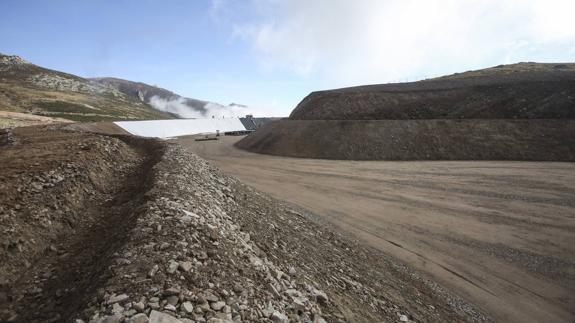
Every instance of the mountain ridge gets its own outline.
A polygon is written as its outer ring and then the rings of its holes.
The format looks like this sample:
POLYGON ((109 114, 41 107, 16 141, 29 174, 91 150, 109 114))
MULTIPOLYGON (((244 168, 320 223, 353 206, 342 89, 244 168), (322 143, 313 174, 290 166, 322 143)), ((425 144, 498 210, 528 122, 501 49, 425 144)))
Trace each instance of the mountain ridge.
POLYGON ((247 106, 235 103, 226 106, 213 102, 184 97, 166 89, 140 82, 111 77, 84 78, 73 74, 50 69, 36 65, 16 55, 8 55, 0 53, 0 112, 7 111, 0 114, 0 126, 14 124, 4 120, 16 113, 30 114, 57 120, 65 119, 73 121, 111 121, 210 117, 214 115, 228 114, 234 108, 239 115, 247 106))

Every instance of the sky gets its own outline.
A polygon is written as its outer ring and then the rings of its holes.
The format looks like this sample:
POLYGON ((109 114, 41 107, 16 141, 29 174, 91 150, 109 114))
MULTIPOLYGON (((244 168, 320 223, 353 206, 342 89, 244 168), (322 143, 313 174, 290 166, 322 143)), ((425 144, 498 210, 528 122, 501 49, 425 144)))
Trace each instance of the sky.
POLYGON ((548 62, 575 62, 575 0, 173 0, 0 0, 0 53, 18 55, 37 65, 86 77, 112 76, 159 86, 184 96, 226 104, 234 102, 250 106, 250 111, 258 116, 286 116, 311 91, 366 84, 411 81, 498 65, 525 61, 548 62))

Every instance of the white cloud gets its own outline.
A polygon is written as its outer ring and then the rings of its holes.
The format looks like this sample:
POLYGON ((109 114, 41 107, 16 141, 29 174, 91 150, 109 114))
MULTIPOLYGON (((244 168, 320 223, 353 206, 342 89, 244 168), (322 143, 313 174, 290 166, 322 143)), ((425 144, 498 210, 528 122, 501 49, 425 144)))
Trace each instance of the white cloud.
MULTIPOLYGON (((251 14, 245 21, 234 21, 234 34, 250 43, 262 62, 262 67, 273 71, 285 70, 302 75, 318 75, 333 86, 340 86, 416 79, 471 69, 524 60, 575 61, 575 1, 571 0, 347 0, 253 0, 251 14)), ((218 8, 227 5, 218 0, 218 8)))
POLYGON ((252 114, 259 117, 266 116, 274 116, 272 112, 274 111, 273 106, 269 107, 263 108, 257 106, 253 107, 252 106, 232 105, 225 106, 217 103, 208 102, 201 108, 195 108, 186 104, 186 99, 181 97, 176 99, 170 100, 163 99, 158 96, 152 96, 149 103, 154 108, 161 111, 171 113, 183 118, 209 118, 213 117, 218 118, 243 117, 247 114, 252 114))

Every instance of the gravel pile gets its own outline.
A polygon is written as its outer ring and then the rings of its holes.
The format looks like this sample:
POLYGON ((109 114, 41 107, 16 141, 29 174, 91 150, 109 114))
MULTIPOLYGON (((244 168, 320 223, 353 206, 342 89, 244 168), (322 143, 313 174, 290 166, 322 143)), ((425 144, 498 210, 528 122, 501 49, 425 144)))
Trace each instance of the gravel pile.
POLYGON ((355 242, 304 210, 277 201, 225 175, 202 159, 177 145, 127 136, 110 137, 49 127, 13 129, 14 144, 0 147, 0 229, 0 322, 90 322, 94 323, 165 322, 369 322, 398 321, 405 322, 484 321, 489 320, 469 305, 385 254, 355 242))
POLYGON ((116 253, 112 269, 113 277, 108 282, 108 286, 100 290, 97 307, 87 310, 96 310, 89 322, 212 322, 255 321, 266 319, 276 322, 300 321, 309 322, 325 322, 324 316, 334 318, 338 316, 322 312, 322 307, 330 308, 330 300, 327 294, 307 278, 299 275, 294 267, 286 268, 279 266, 252 240, 249 232, 243 231, 230 214, 230 208, 239 208, 229 184, 230 179, 217 175, 215 170, 202 160, 175 147, 171 147, 154 169, 155 186, 147 195, 149 199, 145 205, 130 240, 121 251, 116 253))
POLYGON ((12 145, 0 147, 0 164, 0 225, 0 288, 12 282, 35 262, 35 258, 51 251, 54 247, 53 243, 61 236, 73 234, 75 229, 87 220, 85 214, 88 203, 112 198, 109 194, 118 182, 136 163, 139 157, 128 145, 118 139, 105 136, 88 136, 66 133, 55 141, 49 142, 45 139, 47 133, 40 131, 33 131, 34 135, 21 140, 11 132, 9 137, 12 145), (111 182, 109 178, 117 178, 111 182), (15 158, 17 162, 12 163, 15 158))
POLYGON ((92 322, 288 322, 399 321, 487 320, 482 315, 430 282, 418 277, 405 268, 370 250, 363 249, 349 240, 316 223, 304 212, 282 204, 245 186, 234 179, 226 176, 197 156, 171 145, 153 169, 153 188, 146 194, 147 202, 141 208, 139 217, 128 243, 114 255, 111 277, 85 310, 82 320, 92 322))

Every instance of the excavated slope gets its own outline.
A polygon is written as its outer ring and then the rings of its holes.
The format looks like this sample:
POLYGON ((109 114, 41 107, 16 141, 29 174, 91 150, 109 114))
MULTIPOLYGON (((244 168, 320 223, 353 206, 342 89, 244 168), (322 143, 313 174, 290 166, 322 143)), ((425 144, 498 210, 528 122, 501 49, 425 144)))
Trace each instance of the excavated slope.
POLYGON ((238 142, 235 146, 252 152, 293 157, 331 159, 368 160, 520 160, 543 161, 575 161, 575 120, 367 120, 363 121, 349 120, 281 120, 264 126, 257 131, 238 142))
POLYGON ((382 322, 404 320, 435 322, 451 321, 466 322, 491 320, 469 304, 385 254, 360 244, 338 233, 308 212, 279 202, 223 174, 205 161, 176 145, 129 136, 111 137, 50 126, 4 130, 0 134, 0 222, 5 234, 0 235, 0 322, 71 322, 81 318, 84 322, 288 322, 382 322))
POLYGON ((305 120, 368 120, 391 119, 538 119, 575 118, 575 64, 552 64, 520 63, 458 74, 423 81, 408 83, 371 85, 315 92, 307 96, 291 113, 290 119, 305 120))
POLYGON ((365 160, 523 160, 574 161, 575 113, 575 64, 557 64, 519 63, 410 83, 370 85, 311 93, 294 109, 289 118, 265 127, 237 143, 238 147, 254 152, 286 156, 313 158, 365 160))

